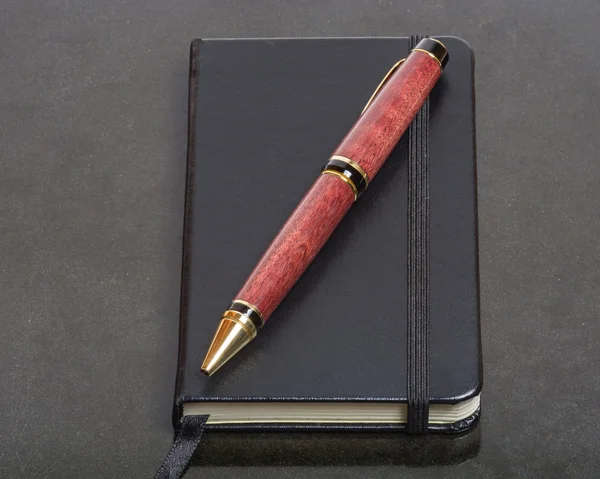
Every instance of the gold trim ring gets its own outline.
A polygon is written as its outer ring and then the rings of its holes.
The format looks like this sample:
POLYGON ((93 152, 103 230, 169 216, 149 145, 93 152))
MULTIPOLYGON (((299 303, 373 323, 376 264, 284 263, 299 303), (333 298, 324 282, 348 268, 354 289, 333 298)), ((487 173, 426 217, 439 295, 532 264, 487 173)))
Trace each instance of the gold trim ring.
POLYGON ((354 195, 354 200, 355 202, 358 197, 358 191, 355 184, 347 177, 343 174, 337 171, 331 170, 324 170, 320 173, 323 175, 328 174, 326 175, 331 175, 339 178, 350 187, 354 195))
POLYGON ((443 68, 441 61, 432 53, 426 50, 418 48, 415 48, 411 51, 416 52, 420 52, 425 53, 435 60, 439 65, 441 69, 442 68, 443 68))
POLYGON ((345 162, 351 166, 355 169, 362 175, 365 182, 366 183, 365 188, 367 187, 370 181, 368 174, 366 172, 359 164, 352 160, 346 157, 338 155, 335 155, 330 158, 333 160, 339 160, 345 162))
POLYGON ((260 318, 261 319, 263 324, 265 323, 264 317, 258 308, 254 305, 246 301, 239 299, 234 299, 231 304, 235 303, 239 303, 254 311, 260 318))

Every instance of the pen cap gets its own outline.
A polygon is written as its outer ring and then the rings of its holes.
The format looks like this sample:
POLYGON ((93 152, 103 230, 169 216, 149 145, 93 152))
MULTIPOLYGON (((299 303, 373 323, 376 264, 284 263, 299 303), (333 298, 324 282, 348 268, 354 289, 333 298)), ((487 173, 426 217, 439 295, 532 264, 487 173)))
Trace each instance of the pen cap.
POLYGON ((449 57, 448 52, 445 46, 440 41, 430 37, 428 37, 421 40, 413 50, 414 51, 419 51, 427 53, 431 56, 436 59, 442 68, 443 69, 448 61, 449 57))

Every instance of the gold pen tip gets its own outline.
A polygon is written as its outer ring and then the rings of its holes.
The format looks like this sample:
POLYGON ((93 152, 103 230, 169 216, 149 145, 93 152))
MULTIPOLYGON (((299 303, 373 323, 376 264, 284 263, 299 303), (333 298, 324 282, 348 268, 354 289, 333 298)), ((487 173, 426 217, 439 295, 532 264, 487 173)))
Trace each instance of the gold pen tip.
POLYGON ((256 330, 254 330, 241 320, 230 316, 222 319, 217 330, 201 367, 201 373, 207 376, 212 375, 256 336, 256 330))

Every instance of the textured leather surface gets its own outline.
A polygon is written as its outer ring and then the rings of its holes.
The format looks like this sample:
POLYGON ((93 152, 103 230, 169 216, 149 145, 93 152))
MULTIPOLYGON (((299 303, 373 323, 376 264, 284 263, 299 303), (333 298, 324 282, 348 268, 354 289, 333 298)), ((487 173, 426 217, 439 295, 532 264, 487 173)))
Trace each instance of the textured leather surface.
MULTIPOLYGON (((357 202, 315 260, 254 341, 210 379, 200 373, 199 367, 221 314, 283 222, 311 184, 329 154, 355 120, 375 86, 392 64, 407 53, 408 38, 363 39, 195 41, 194 55, 191 133, 185 239, 181 342, 176 401, 228 399, 406 400, 406 343, 407 141, 403 139, 364 195, 357 202)), ((431 325, 430 390, 432 402, 456 402, 479 392, 481 385, 481 361, 479 331, 472 51, 462 40, 442 37, 452 57, 430 98, 431 154, 431 325)))

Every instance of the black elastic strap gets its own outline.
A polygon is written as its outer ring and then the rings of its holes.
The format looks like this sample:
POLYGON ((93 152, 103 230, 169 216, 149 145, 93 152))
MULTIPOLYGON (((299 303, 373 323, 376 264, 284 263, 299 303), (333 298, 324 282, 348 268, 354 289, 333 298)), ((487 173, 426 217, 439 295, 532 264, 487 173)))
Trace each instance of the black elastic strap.
POLYGON ((195 415, 191 416, 183 416, 180 427, 177 432, 173 446, 155 476, 155 479, 180 479, 184 474, 188 467, 192 457, 198 446, 203 433, 205 424, 209 416, 205 415, 200 416, 195 415))
MULTIPOLYGON (((429 364, 428 350, 429 342, 429 172, 429 99, 427 99, 409 127, 408 208, 408 327, 407 335, 408 366, 408 408, 407 431, 411 433, 422 434, 428 432, 429 405, 429 380, 428 376, 429 364)), ((410 36, 410 50, 412 50, 423 37, 417 36, 410 36)))

